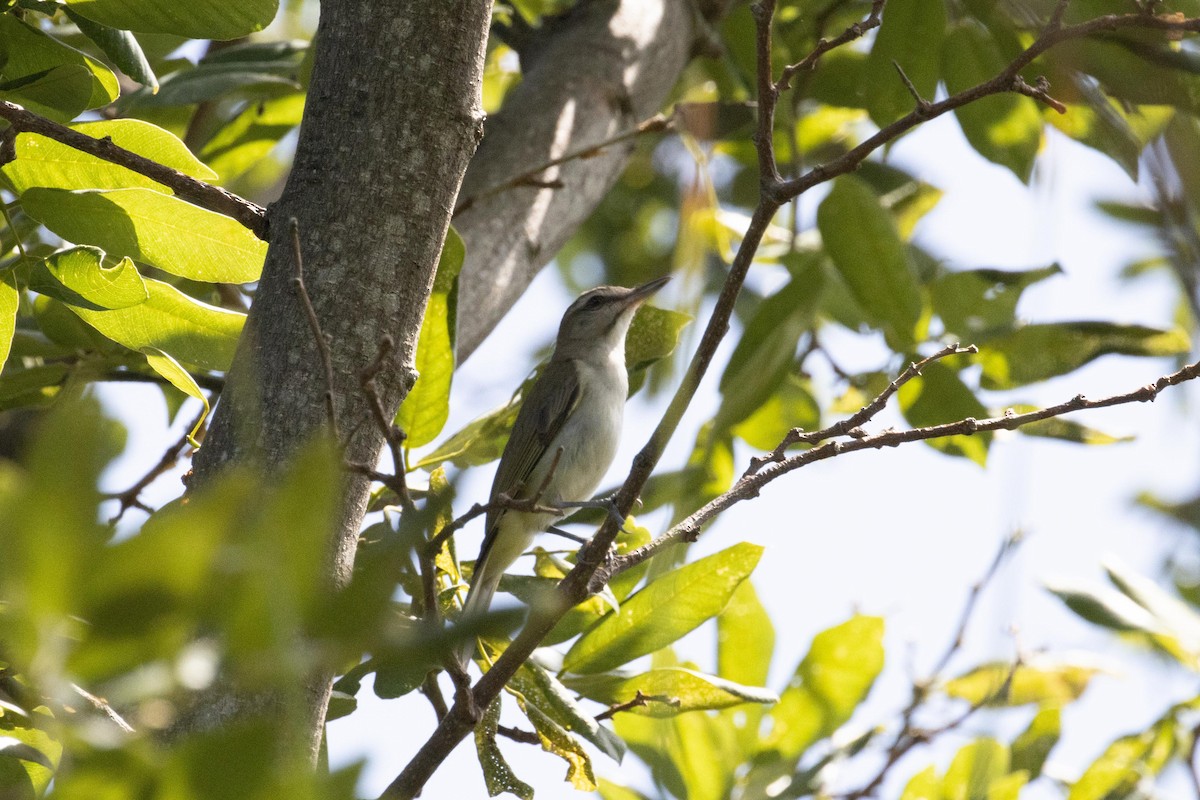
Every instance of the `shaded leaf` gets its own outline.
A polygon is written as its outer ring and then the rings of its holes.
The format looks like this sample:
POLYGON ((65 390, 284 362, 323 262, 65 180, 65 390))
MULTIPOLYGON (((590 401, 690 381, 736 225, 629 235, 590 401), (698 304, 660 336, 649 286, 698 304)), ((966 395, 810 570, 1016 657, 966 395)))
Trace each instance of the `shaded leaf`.
POLYGON ((1017 305, 1024 290, 1032 285, 1062 272, 1058 263, 1041 268, 1021 271, 1008 271, 993 269, 983 269, 946 272, 930 284, 930 294, 934 312, 941 318, 947 332, 957 334, 967 342, 980 334, 999 329, 1006 329, 1014 326, 1017 305))
MULTIPOLYGON (((1133 441, 1133 436, 1115 436, 1062 417, 1053 417, 1024 425, 1016 430, 1024 435, 1055 439, 1087 445, 1105 445, 1133 441)), ((1013 413, 1020 414, 1037 410, 1037 406, 1018 404, 1009 407, 1013 413)))
POLYGON ((676 349, 682 330, 693 320, 690 315, 680 312, 643 304, 636 312, 626 338, 625 360, 629 381, 629 392, 631 396, 637 392, 644 382, 647 369, 656 362, 670 355, 676 349))
MULTIPOLYGON (((8 96, 11 85, 66 68, 77 75, 76 67, 87 70, 87 95, 82 108, 96 108, 106 105, 116 99, 120 92, 116 76, 102 63, 67 45, 10 14, 0 14, 0 97, 18 102, 23 90, 16 90, 15 96, 8 96)), ((61 113, 54 118, 66 121, 76 115, 69 113, 77 100, 76 90, 73 77, 72 82, 63 98, 63 104, 54 103, 54 109, 61 113)), ((51 92, 38 95, 44 100, 55 100, 51 92)))
MULTIPOLYGON (((906 420, 914 427, 923 427, 952 422, 968 418, 982 419, 988 416, 987 409, 960 379, 954 370, 939 362, 934 362, 925 366, 920 374, 902 386, 898 393, 899 404, 906 420)), ((963 434, 926 441, 928 445, 949 455, 966 457, 980 466, 985 466, 992 435, 989 431, 970 435, 963 434)))
POLYGON ((68 5, 64 9, 68 17, 74 22, 81 32, 100 48, 123 73, 154 91, 158 88, 157 79, 152 68, 135 36, 131 32, 98 24, 79 14, 68 5))
POLYGON ((183 5, 173 0, 66 0, 73 11, 97 23, 113 28, 142 32, 163 33, 198 39, 235 39, 263 29, 274 19, 278 6, 278 0, 240 0, 236 3, 225 0, 193 0, 183 5))
POLYGON ((983 368, 981 383, 985 389, 1009 389, 1068 373, 1103 355, 1114 354, 1137 356, 1171 356, 1186 353, 1190 346, 1189 337, 1183 329, 1164 330, 1136 325, 1085 321, 1025 325, 1011 332, 983 342, 980 346, 979 360, 983 368))
POLYGON ((1061 732, 1061 710, 1055 706, 1041 708, 1027 727, 1011 744, 1011 767, 1014 772, 1024 770, 1032 781, 1041 775, 1043 767, 1051 751, 1058 742, 1061 732))
POLYGON ((818 208, 817 221, 825 248, 859 305, 899 345, 911 344, 918 336, 917 327, 921 317, 923 302, 905 246, 890 215, 882 208, 877 197, 865 183, 855 177, 843 176, 835 180, 832 190, 818 208))
POLYGON ((474 736, 477 754, 482 770, 489 797, 494 797, 507 792, 525 800, 534 800, 534 789, 518 779, 505 759, 496 742, 497 729, 499 722, 501 707, 501 699, 497 696, 487 708, 480 723, 475 729, 474 736))
POLYGON ((866 103, 872 119, 881 128, 913 110, 916 103, 892 63, 897 63, 924 99, 932 100, 938 83, 941 45, 946 25, 946 13, 944 0, 889 0, 867 62, 866 103))
MULTIPOLYGON (((968 142, 983 157, 1009 169, 1023 182, 1028 182, 1041 144, 1043 122, 1035 100, 1011 91, 979 99, 955 109, 954 114, 968 142)), ((1006 66, 1007 61, 992 37, 980 24, 972 20, 963 20, 951 27, 942 48, 942 75, 949 93, 954 94, 991 79, 1006 66)))

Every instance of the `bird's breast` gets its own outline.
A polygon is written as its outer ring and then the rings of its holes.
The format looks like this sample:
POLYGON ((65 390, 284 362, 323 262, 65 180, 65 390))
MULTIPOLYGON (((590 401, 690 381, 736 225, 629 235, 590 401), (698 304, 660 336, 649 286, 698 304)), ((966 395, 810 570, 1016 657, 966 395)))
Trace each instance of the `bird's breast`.
POLYGON ((558 501, 580 501, 590 499, 610 466, 618 448, 627 391, 627 382, 623 364, 618 374, 610 369, 600 369, 585 363, 580 365, 580 397, 576 408, 551 444, 551 453, 562 447, 562 454, 550 485, 558 501))

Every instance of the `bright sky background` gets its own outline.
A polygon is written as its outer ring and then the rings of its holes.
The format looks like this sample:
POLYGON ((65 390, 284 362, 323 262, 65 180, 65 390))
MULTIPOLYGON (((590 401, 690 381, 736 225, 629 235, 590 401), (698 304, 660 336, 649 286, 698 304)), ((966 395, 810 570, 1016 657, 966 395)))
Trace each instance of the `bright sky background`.
MULTIPOLYGON (((922 674, 946 647, 970 586, 983 572, 1004 537, 1019 527, 1027 540, 984 598, 953 671, 1014 653, 1014 625, 1023 651, 1098 651, 1113 674, 1097 678, 1086 696, 1064 714, 1065 738, 1050 760, 1050 772, 1074 778, 1114 737, 1147 724, 1173 702, 1194 694, 1194 682, 1178 670, 1162 669, 1079 620, 1041 587, 1048 578, 1102 581, 1101 560, 1115 556, 1145 574, 1156 575, 1166 549, 1195 546, 1182 533, 1132 505, 1131 497, 1146 488, 1173 500, 1192 495, 1200 485, 1200 425, 1182 414, 1200 398, 1195 386, 1171 391, 1154 403, 1079 414, 1074 419, 1114 434, 1137 434, 1137 442, 1094 449, 1009 434, 996 437, 986 471, 918 444, 836 458, 792 474, 723 516, 694 547, 694 558, 748 540, 768 548, 753 580, 778 628, 771 688, 780 690, 814 634, 859 610, 887 617, 888 664, 869 701, 853 724, 866 727, 890 721, 906 700, 910 672, 922 674)), ((1027 290, 1018 313, 1030 320, 1106 319, 1169 327, 1178 293, 1166 275, 1118 285, 1114 276, 1130 260, 1148 255, 1157 245, 1091 210, 1097 198, 1141 196, 1115 164, 1051 132, 1031 189, 970 152, 952 119, 945 116, 894 147, 889 158, 947 192, 942 202, 917 228, 917 240, 956 267, 1031 268, 1059 261, 1067 272, 1027 290)), ((554 269, 547 269, 456 378, 449 432, 505 401, 532 365, 531 351, 548 342, 569 299, 554 269)), ((384 704, 364 686, 357 714, 331 724, 330 745, 334 766, 368 757, 361 790, 372 797, 390 781, 433 728, 433 713, 419 694, 384 704)), ((107 488, 124 489, 158 459, 164 436, 157 389, 104 388, 111 409, 129 425, 132 446, 106 478, 107 488)), ((1096 397, 1127 391, 1172 370, 1170 362, 1107 357, 1077 373, 1007 397, 1010 402, 1054 403, 1081 393, 1096 397)), ((562 781, 563 762, 530 746, 501 741, 515 771, 544 797, 576 796, 562 781)), ((425 797, 485 797, 472 745, 461 745, 428 785, 425 797)), ((648 404, 639 397, 628 411, 623 446, 605 485, 622 479, 666 403, 660 396, 648 404)), ((683 462, 697 428, 715 409, 720 356, 663 463, 668 470, 683 462)), ((880 366, 879 352, 858 338, 829 331, 822 340, 850 367, 880 366)), ((1033 715, 1030 710, 997 727, 997 715, 981 714, 950 742, 961 745, 969 734, 998 733, 1008 738, 1033 715)), ((485 498, 494 466, 474 469, 460 485, 458 512, 485 498)), ((680 654, 710 669, 716 665, 711 633, 697 632, 680 645, 680 654)), ((158 481, 146 498, 155 506, 179 493, 174 477, 158 481)), ((473 557, 482 533, 478 522, 460 535, 459 555, 473 557)), ((931 757, 920 750, 895 773, 906 777, 931 757)), ((596 754, 598 774, 616 778, 622 769, 596 754)), ((644 772, 624 769, 623 778, 646 788, 644 772)), ((944 768, 955 749, 943 747, 934 759, 944 768)), ((877 427, 903 423, 894 412, 877 420, 877 427)), ((653 515, 643 520, 657 534, 664 522, 653 515)), ((744 469, 750 452, 739 450, 738 470, 744 469)), ((656 304, 672 306, 670 287, 656 304)), ((726 358, 737 336, 734 329, 723 350, 726 358)))

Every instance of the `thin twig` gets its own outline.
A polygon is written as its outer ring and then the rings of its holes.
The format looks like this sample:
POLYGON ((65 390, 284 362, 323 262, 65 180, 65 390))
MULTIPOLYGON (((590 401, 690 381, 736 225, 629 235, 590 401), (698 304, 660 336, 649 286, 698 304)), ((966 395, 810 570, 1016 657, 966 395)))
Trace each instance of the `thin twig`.
POLYGON ((38 134, 54 140, 80 151, 141 174, 169 188, 178 196, 199 206, 235 219, 262 240, 268 239, 266 213, 263 208, 222 188, 204 182, 114 144, 109 137, 97 139, 40 116, 8 101, 0 101, 0 117, 7 120, 15 132, 38 134))
POLYGON ((340 443, 341 439, 338 428, 334 388, 335 384, 331 353, 328 340, 323 332, 304 279, 302 252, 298 220, 294 217, 290 217, 289 222, 292 243, 295 272, 292 283, 305 311, 307 321, 317 348, 325 380, 324 400, 326 408, 327 419, 335 440, 340 443))
POLYGON ((129 733, 136 733, 135 729, 124 720, 119 713, 115 711, 107 701, 89 692, 77 684, 72 683, 71 688, 81 697, 86 700, 124 732, 129 733))
MULTIPOLYGON (((679 541, 694 541, 703 526, 719 513, 740 502, 757 496, 763 487, 782 475, 822 460, 854 451, 895 447, 905 443, 1002 430, 1014 430, 1028 424, 1078 411, 1154 400, 1165 388, 1200 378, 1200 362, 1196 362, 1135 390, 1095 400, 1080 395, 1059 404, 1021 414, 1008 410, 1001 416, 982 420, 971 418, 920 428, 898 430, 892 429, 869 435, 862 435, 849 441, 834 440, 768 465, 760 470, 749 469, 731 488, 646 545, 608 560, 604 571, 595 576, 595 582, 605 581, 644 561, 664 548, 679 541)), ((874 401, 868 408, 877 406, 874 401)))
POLYGON ((540 736, 535 732, 502 725, 497 725, 497 733, 517 742, 536 745, 541 743, 540 736))
POLYGON ((814 444, 824 440, 841 436, 858 436, 860 427, 878 414, 902 386, 921 374, 921 370, 931 363, 955 355, 978 353, 978 348, 974 345, 963 347, 956 343, 947 346, 918 362, 912 363, 877 396, 852 416, 820 430, 807 432, 799 428, 792 429, 772 452, 760 457, 753 457, 746 474, 754 474, 768 464, 781 461, 786 457, 786 450, 797 444, 814 444))
MULTIPOLYGON (((107 499, 119 501, 119 510, 108 520, 111 526, 119 522, 130 508, 136 508, 150 514, 155 510, 140 500, 140 495, 148 486, 178 463, 180 452, 188 445, 191 433, 207 414, 207 409, 202 408, 196 418, 186 426, 183 435, 165 450, 159 461, 136 482, 125 491, 103 495, 107 499)), ((203 438, 202 433, 199 438, 203 438)))
POLYGON ((571 161, 591 158, 600 154, 607 148, 649 133, 665 132, 673 129, 675 124, 675 115, 668 116, 660 113, 643 121, 632 128, 600 142, 578 148, 561 156, 551 159, 506 180, 461 199, 454 210, 454 217, 483 200, 511 189, 523 186, 537 188, 562 188, 563 184, 556 179, 548 180, 538 177, 547 170, 571 161))
POLYGON ((437 673, 431 670, 426 676, 422 684, 421 691, 427 698, 433 708, 436 717, 439 723, 448 714, 448 708, 445 699, 437 682, 437 673))
POLYGON ((595 721, 600 722, 613 717, 619 713, 646 706, 653 702, 661 703, 676 708, 681 705, 680 699, 664 695, 645 695, 638 689, 634 697, 627 701, 613 705, 595 716, 595 721))
POLYGON ((828 40, 820 38, 813 50, 802 60, 783 69, 779 79, 773 87, 777 96, 788 89, 791 80, 796 74, 812 70, 823 55, 832 50, 858 39, 881 24, 882 15, 886 0, 873 0, 871 11, 865 19, 852 24, 837 37, 828 40))
POLYGON ((892 63, 906 89, 914 99, 918 109, 922 109, 927 111, 930 104, 929 101, 922 97, 919 91, 897 61, 893 59, 892 63))
POLYGON ((394 341, 390 335, 384 335, 380 342, 376 358, 362 373, 360 383, 372 415, 388 446, 393 461, 393 475, 385 483, 399 498, 403 508, 409 510, 413 508, 413 502, 407 485, 406 468, 402 450, 407 434, 392 422, 385 410, 377 389, 376 378, 383 369, 394 347, 394 341))

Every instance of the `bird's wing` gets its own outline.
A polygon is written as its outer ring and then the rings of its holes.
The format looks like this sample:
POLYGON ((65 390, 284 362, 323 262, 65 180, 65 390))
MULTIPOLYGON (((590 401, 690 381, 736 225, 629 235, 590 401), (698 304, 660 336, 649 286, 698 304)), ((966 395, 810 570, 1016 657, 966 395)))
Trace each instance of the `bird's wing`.
MULTIPOLYGON (((551 360, 523 401, 495 475, 491 492, 492 499, 500 492, 519 497, 536 491, 538 487, 525 485, 557 435, 578 404, 580 393, 580 381, 578 365, 574 360, 551 360)), ((490 534, 503 511, 493 511, 488 514, 486 528, 490 534)))

